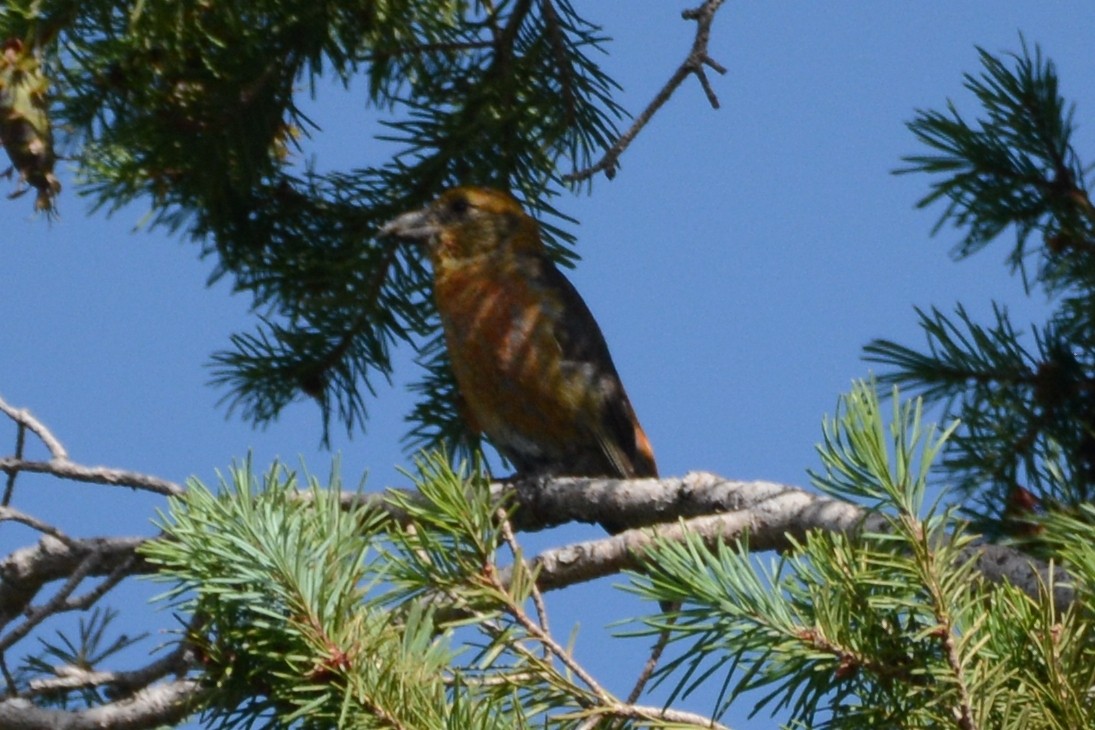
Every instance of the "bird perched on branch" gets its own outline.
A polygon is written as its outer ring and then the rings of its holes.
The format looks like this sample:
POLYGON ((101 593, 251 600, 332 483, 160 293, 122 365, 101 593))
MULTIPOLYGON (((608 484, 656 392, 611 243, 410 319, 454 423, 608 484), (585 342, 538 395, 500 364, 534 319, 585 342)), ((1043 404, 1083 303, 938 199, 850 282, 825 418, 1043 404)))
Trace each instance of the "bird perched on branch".
POLYGON ((455 378, 466 407, 465 418, 475 431, 484 433, 522 476, 597 476, 627 478, 658 476, 653 451, 624 389, 600 329, 582 298, 547 255, 537 223, 510 194, 490 189, 465 187, 450 189, 425 208, 399 216, 382 228, 381 233, 426 242, 434 272, 434 291, 455 378))

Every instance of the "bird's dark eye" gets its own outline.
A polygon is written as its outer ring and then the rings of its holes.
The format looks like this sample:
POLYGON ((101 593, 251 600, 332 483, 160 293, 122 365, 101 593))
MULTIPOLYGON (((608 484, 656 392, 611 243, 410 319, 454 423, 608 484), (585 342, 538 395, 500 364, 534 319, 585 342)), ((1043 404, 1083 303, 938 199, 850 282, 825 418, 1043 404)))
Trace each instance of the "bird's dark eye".
POLYGON ((470 205, 467 199, 463 197, 458 197, 449 202, 449 211, 456 215, 461 215, 467 212, 470 206, 470 205))

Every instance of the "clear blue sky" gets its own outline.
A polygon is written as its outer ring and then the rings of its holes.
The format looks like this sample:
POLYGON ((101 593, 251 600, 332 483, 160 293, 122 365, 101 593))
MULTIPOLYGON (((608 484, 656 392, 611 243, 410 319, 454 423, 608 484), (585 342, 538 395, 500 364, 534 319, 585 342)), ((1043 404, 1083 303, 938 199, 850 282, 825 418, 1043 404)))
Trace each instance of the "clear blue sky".
MULTIPOLYGON (((560 198, 556 206, 578 219, 580 265, 570 276, 598 318, 665 475, 704 468, 729 477, 805 484, 824 414, 832 411, 839 393, 868 372, 860 348, 874 336, 921 344, 912 306, 950 307, 960 299, 977 317, 988 313, 992 299, 1007 303, 1019 323, 1039 315, 1046 302, 1025 300, 1020 281, 1004 271, 1005 243, 959 264, 947 257, 956 234, 928 235, 939 211, 916 211, 913 204, 928 189, 926 177, 890 175, 902 155, 921 151, 904 125, 916 108, 939 108, 948 97, 972 112, 960 76, 977 68, 976 44, 994 52, 1018 49, 1020 31, 1057 63, 1065 97, 1077 103, 1077 146, 1087 160, 1095 159, 1094 3, 964 2, 727 3, 715 24, 710 53, 729 73, 711 78, 723 108, 712 111, 697 84, 690 80, 629 150, 615 181, 597 180, 592 194, 560 198)), ((319 448, 320 420, 316 406, 301 401, 265 432, 252 429, 217 405, 223 393, 208 386, 207 357, 255 320, 225 283, 205 287, 213 262, 197 260, 197 246, 161 231, 133 233, 146 210, 135 205, 110 217, 89 213, 69 175, 55 224, 30 216, 31 198, 0 202, 6 223, 0 266, 0 396, 44 419, 79 461, 146 471, 180 481, 194 475, 204 480, 251 451, 257 465, 303 457, 313 470, 326 474, 332 454, 319 448)), ((602 63, 624 86, 623 105, 637 113, 687 53, 694 27, 678 18, 686 3, 612 0, 585 4, 614 39, 602 63)), ((159 501, 143 495, 21 476, 15 505, 78 535, 151 532, 148 521, 159 501)), ((407 483, 395 469, 409 463, 398 442, 412 401, 399 385, 417 376, 409 361, 374 402, 367 433, 333 437, 348 484, 368 470, 370 489, 407 483)), ((642 610, 608 582, 553 596, 554 628, 581 623, 578 656, 619 690, 627 684, 641 652, 621 653, 604 639, 604 625, 642 610)), ((330 89, 311 108, 324 133, 309 150, 322 168, 368 161, 372 142, 362 135, 362 97, 330 89)), ((599 534, 594 527, 574 526, 531 537, 531 550, 599 534)), ((31 535, 6 523, 0 530, 0 551, 29 542, 31 535)), ((770 727, 765 715, 747 721, 745 707, 726 718, 735 728, 770 727)), ((15 429, 2 425, 0 444, 9 453, 15 429)), ((147 620, 152 628, 171 624, 164 614, 147 620)))

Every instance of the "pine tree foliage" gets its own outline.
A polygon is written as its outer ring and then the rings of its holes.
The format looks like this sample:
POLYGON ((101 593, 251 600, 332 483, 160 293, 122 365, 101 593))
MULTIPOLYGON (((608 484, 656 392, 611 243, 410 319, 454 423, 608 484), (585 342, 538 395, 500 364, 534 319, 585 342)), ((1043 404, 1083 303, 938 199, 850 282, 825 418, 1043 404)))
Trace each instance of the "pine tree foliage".
POLYGON ((342 510, 336 492, 317 489, 314 481, 305 501, 296 491, 296 476, 277 465, 264 476, 262 489, 246 465, 222 481, 219 496, 195 482, 186 501, 172 504, 168 533, 172 539, 151 545, 146 556, 176 578, 166 597, 193 618, 187 632, 203 664, 210 693, 206 722, 219 727, 247 727, 256 721, 271 726, 328 727, 446 727, 448 718, 469 720, 467 727, 498 727, 488 722, 472 722, 472 704, 449 700, 444 677, 456 654, 445 636, 437 637, 429 611, 409 611, 399 623, 391 622, 375 592, 383 577, 375 545, 382 524, 376 515, 342 510))
MULTIPOLYGON (((1075 728, 1095 725, 1095 651, 1090 604, 1057 611, 1048 585, 1037 601, 1008 584, 989 584, 975 571, 967 549, 976 538, 951 510, 926 503, 929 468, 952 431, 920 428, 920 405, 893 398, 894 416, 887 433, 874 387, 861 383, 843 402, 843 408, 828 424, 820 451, 825 470, 813 476, 815 485, 834 496, 854 499, 873 508, 882 520, 854 538, 815 531, 790 554, 765 562, 749 555, 748 543, 709 549, 696 537, 682 543, 664 542, 651 552, 645 572, 634 576, 633 590, 648 599, 685 603, 672 627, 681 651, 658 671, 660 681, 672 684, 672 697, 685 696, 712 682, 724 688, 714 715, 719 717, 746 691, 765 692, 754 711, 790 712, 789 728, 1075 728)), ((1074 573, 1073 580, 1089 592, 1095 573, 1090 538, 1095 535, 1091 523, 1075 520, 1048 529, 1074 573)), ((658 632, 667 624, 665 615, 648 620, 648 633, 658 632)))
POLYGON ((1073 144, 1074 112, 1062 97, 1054 64, 1024 43, 1021 53, 1002 58, 981 49, 982 73, 966 75, 965 84, 980 106, 980 116, 971 122, 950 102, 945 112, 921 111, 908 127, 930 151, 908 157, 903 173, 925 173, 933 177, 932 189, 919 205, 946 204, 935 230, 950 224, 962 234, 953 252, 958 259, 973 255, 1010 230, 1015 237, 1007 262, 1021 276, 1030 294, 1046 294, 1056 307, 1045 324, 1033 327, 1033 337, 1028 339, 1003 307, 995 306, 993 322, 976 323, 959 304, 953 317, 936 309, 917 311, 928 342, 926 351, 880 339, 866 347, 867 359, 891 366, 881 378, 944 404, 947 416, 961 419, 963 426, 949 442, 942 471, 969 499, 969 513, 991 534, 1025 532, 1034 508, 1072 510, 1095 497, 1095 208, 1089 198, 1087 170, 1073 144))
POLYGON ((225 388, 230 405, 258 425, 274 419, 289 402, 306 395, 317 400, 325 416, 352 430, 366 420, 368 393, 392 373, 391 348, 405 341, 418 349, 425 369, 423 405, 413 414, 415 441, 467 443, 451 400, 451 377, 441 348, 421 254, 373 238, 381 224, 459 182, 510 188, 541 219, 550 247, 562 262, 573 259, 572 240, 550 198, 562 188, 562 171, 583 167, 610 142, 621 111, 613 99, 615 84, 595 63, 605 37, 565 0, 454 1, 450 0, 188 0, 168 3, 125 0, 13 0, 0 7, 0 36, 13 51, 0 60, 0 111, 10 108, 0 134, 10 156, 38 140, 39 158, 16 159, 20 175, 42 191, 40 207, 52 207, 52 130, 61 130, 59 145, 78 165, 82 191, 107 210, 151 200, 150 222, 184 231, 215 264, 213 279, 224 277, 253 300, 259 326, 233 336, 231 346, 213 356, 214 381, 225 388), (384 124, 382 139, 350 142, 375 152, 375 166, 318 172, 304 164, 311 136, 321 133, 301 110, 301 96, 333 79, 357 95, 362 121, 384 124), (18 62, 18 85, 4 81, 18 62))
MULTIPOLYGON (((833 496, 856 500, 875 515, 858 534, 811 532, 787 554, 769 560, 750 555, 748 542, 707 544, 692 532, 682 541, 656 541, 627 589, 648 600, 680 605, 679 609, 645 618, 632 635, 670 634, 670 649, 654 677, 668 692, 665 709, 634 706, 612 695, 553 633, 522 550, 477 470, 453 470, 442 454, 420 461, 416 481, 422 500, 392 494, 395 513, 344 508, 335 477, 327 485, 276 466, 260 480, 244 465, 227 476, 217 496, 195 481, 162 518, 164 537, 145 549, 197 655, 205 690, 206 724, 211 727, 579 727, 596 716, 631 726, 709 727, 750 691, 756 709, 789 717, 788 728, 1077 728, 1095 725, 1095 619, 1088 599, 1054 605, 1054 575, 1035 597, 1007 583, 990 583, 974 567, 975 536, 943 501, 928 502, 931 466, 955 430, 921 426, 921 402, 892 397, 889 420, 872 384, 857 384, 826 425, 814 485, 833 496), (715 696, 707 713, 673 714, 677 704, 715 696)), ((1095 591, 1095 527, 1087 516, 1058 514, 1047 519, 1043 531, 1081 598, 1095 591)))
MULTIPOLYGON (((145 557, 158 568, 155 579, 171 584, 162 597, 188 622, 184 632, 202 667, 204 720, 208 727, 391 728, 577 728, 593 716, 628 719, 633 727, 664 726, 675 719, 659 710, 636 708, 609 694, 550 633, 541 599, 535 595, 534 579, 480 472, 454 471, 442 455, 420 461, 416 482, 425 501, 391 497, 408 519, 399 525, 377 510, 343 510, 337 478, 322 487, 312 477, 302 491, 298 475, 277 464, 259 480, 247 464, 233 470, 221 483, 216 494, 194 480, 186 497, 175 499, 161 521, 165 536, 144 549, 145 557)), ((677 718, 676 727, 698 727, 677 718)))

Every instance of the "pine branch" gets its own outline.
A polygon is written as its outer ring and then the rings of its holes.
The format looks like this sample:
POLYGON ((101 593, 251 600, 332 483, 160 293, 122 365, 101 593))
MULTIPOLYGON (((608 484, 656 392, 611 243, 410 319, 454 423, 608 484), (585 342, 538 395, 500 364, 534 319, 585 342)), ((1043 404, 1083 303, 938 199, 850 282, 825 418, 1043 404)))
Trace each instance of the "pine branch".
MULTIPOLYGON (((727 481, 710 474, 695 473, 679 479, 645 480, 560 479, 524 484, 497 483, 476 491, 485 523, 470 528, 479 536, 464 575, 486 575, 486 587, 495 595, 510 595, 510 611, 523 612, 524 598, 621 571, 649 571, 649 557, 666 545, 701 545, 715 553, 748 533, 751 552, 774 550, 792 555, 818 534, 877 540, 894 528, 891 519, 840 500, 777 484, 727 481), (495 511, 506 504, 515 526, 528 530, 572 520, 599 521, 607 514, 622 515, 637 527, 604 539, 557 547, 503 569, 492 565, 498 530, 495 511)), ((360 653, 318 614, 309 618, 307 597, 317 584, 318 559, 299 555, 300 538, 286 539, 286 513, 311 522, 348 509, 352 513, 336 520, 340 537, 318 538, 323 546, 338 545, 350 565, 361 564, 354 541, 369 545, 371 532, 384 524, 411 524, 423 515, 459 526, 466 517, 453 510, 468 508, 467 484, 457 479, 450 484, 454 502, 441 510, 432 491, 363 495, 314 488, 301 494, 285 491, 284 513, 258 501, 258 493, 242 493, 235 503, 240 512, 225 515, 232 527, 208 532, 209 523, 199 519, 195 554, 183 562, 188 570, 229 554, 210 545, 210 537, 246 527, 247 541, 274 540, 268 548, 241 552, 240 560, 260 558, 264 567, 259 572, 231 571, 236 580, 255 580, 251 589, 296 565, 306 571, 308 583, 277 596, 296 607, 286 618, 299 623, 317 656, 308 676, 328 687, 333 677, 359 664, 360 653), (383 513, 385 522, 361 516, 383 513), (289 546, 296 557, 276 553, 289 546)), ((0 605, 9 621, 22 613, 28 617, 0 638, 5 647, 17 641, 38 623, 67 608, 94 604, 123 577, 162 569, 162 562, 137 559, 151 544, 144 538, 70 538, 40 519, 23 520, 45 534, 38 545, 16 551, 0 562, 0 605), (109 578, 79 600, 73 598, 82 581, 99 575, 109 578), (36 595, 52 582, 61 584, 43 604, 31 606, 36 595)), ((164 679, 237 655, 218 643, 200 644, 193 650, 185 643, 170 656, 131 671, 80 670, 18 686, 4 662, 4 673, 21 702, 55 692, 104 690, 132 696, 66 714, 31 708, 12 699, 0 704, 0 719, 17 718, 4 727, 88 726, 105 718, 128 727, 149 727, 186 716, 190 702, 209 702, 194 682, 164 679)), ((1068 579, 1015 550, 996 546, 961 545, 959 551, 939 556, 937 565, 965 564, 988 580, 1022 587, 1034 598, 1052 585, 1055 610, 1066 614, 1076 599, 1068 579)), ((611 699, 583 709, 588 715, 695 724, 698 717, 670 709, 658 711, 611 699)), ((839 640, 818 635, 809 644, 851 667, 871 668, 876 660, 839 640)), ((445 610, 421 612, 424 642, 448 621, 460 621, 474 603, 447 600, 445 610)), ((558 658, 566 652, 548 641, 547 623, 527 618, 517 622, 558 658)), ((433 568, 441 567, 435 559, 456 559, 460 551, 427 542, 433 568)), ((388 702, 361 686, 363 706, 384 713, 388 702)), ((546 671, 541 659, 517 651, 529 668, 546 671)), ((361 576, 326 575, 349 586, 362 586, 361 576)), ((27 413, 9 407, 4 411, 14 422, 29 422, 27 413)), ((509 641, 509 629, 502 625, 492 628, 496 642, 509 641)), ((916 430, 898 431, 899 439, 917 444, 916 430)), ((190 629, 190 636, 202 636, 208 614, 190 629)), ((939 583, 939 606, 948 605, 946 581, 939 583)), ((923 543, 926 556, 941 549, 934 538, 923 543)), ((185 501, 213 506, 212 495, 195 501, 192 489, 185 501)), ((501 693, 522 675, 518 672, 496 687, 501 693)), ((361 617, 362 604, 354 597, 349 614, 361 617)), ((40 422, 35 429, 64 449, 40 422)), ((214 582, 208 585, 218 596, 228 585, 214 582)), ((239 474, 233 483, 239 489, 248 481, 239 474)), ((663 671, 674 671, 681 663, 674 659, 663 671)), ((518 556, 521 549, 512 535, 509 540, 518 556)), ((386 611, 380 626, 391 626, 386 611)), ((260 611, 273 610, 268 598, 260 611)), ((282 479, 280 469, 267 478, 282 479)), ((914 463, 907 454, 900 463, 914 463)))
POLYGON ((1038 258, 1033 280, 1054 292, 1091 279, 1092 258, 1086 244, 1092 237, 1091 205, 1086 188, 1083 164, 1072 145, 1073 113, 1059 93, 1059 82, 1054 64, 1043 57, 1037 45, 1031 53, 1024 41, 1022 53, 1010 55, 1011 65, 983 49, 978 50, 983 69, 981 75, 966 74, 965 86, 980 102, 984 116, 970 124, 950 102, 946 113, 923 111, 907 126, 934 153, 907 156, 899 173, 926 173, 936 177, 931 192, 917 203, 922 208, 942 199, 948 203, 934 230, 948 223, 966 232, 954 251, 957 257, 971 256, 1013 225, 1017 241, 1008 259, 1012 269, 1025 271, 1029 256, 1038 258), (1045 246, 1028 253, 1026 240, 1035 232, 1043 234, 1045 246))

